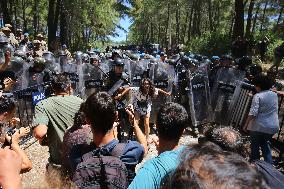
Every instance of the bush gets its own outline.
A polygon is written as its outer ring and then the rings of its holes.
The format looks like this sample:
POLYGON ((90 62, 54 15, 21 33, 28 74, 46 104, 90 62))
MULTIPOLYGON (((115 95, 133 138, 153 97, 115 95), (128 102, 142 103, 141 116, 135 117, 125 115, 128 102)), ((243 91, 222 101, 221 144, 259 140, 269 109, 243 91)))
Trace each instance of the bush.
POLYGON ((211 57, 212 56, 216 55, 220 56, 224 54, 229 54, 231 49, 231 40, 229 35, 223 32, 217 31, 215 32, 208 32, 199 37, 192 39, 188 45, 187 43, 187 50, 189 50, 195 53, 197 53, 211 57))

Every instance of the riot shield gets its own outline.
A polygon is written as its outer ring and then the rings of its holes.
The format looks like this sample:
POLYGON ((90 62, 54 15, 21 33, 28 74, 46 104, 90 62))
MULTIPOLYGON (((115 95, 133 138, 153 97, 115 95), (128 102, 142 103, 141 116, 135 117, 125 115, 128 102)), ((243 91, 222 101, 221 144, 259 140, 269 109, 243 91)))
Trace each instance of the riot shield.
POLYGON ((140 61, 130 61, 131 69, 131 86, 135 87, 139 87, 140 85, 141 79, 143 78, 143 74, 147 71, 147 61, 142 60, 140 61))
POLYGON ((28 72, 30 65, 24 61, 21 57, 13 57, 11 60, 10 65, 9 65, 7 70, 10 71, 14 72, 17 78, 17 80, 13 87, 12 91, 20 90, 24 89, 28 87, 28 72))
MULTIPOLYGON (((153 82, 155 86, 156 87, 168 92, 172 92, 172 87, 175 77, 175 71, 173 66, 165 63, 159 62, 157 62, 150 67, 150 75, 149 73, 150 78, 153 82)), ((158 95, 154 101, 153 99, 152 109, 152 113, 151 111, 152 117, 151 122, 154 122, 155 119, 158 111, 161 106, 162 105, 167 102, 170 101, 171 101, 171 97, 166 96, 162 95, 158 95)))
POLYGON ((99 91, 104 90, 104 81, 107 76, 107 74, 109 70, 109 65, 106 63, 102 63, 98 66, 95 66, 88 63, 82 65, 83 77, 83 86, 84 84, 83 90, 81 95, 84 99, 85 98, 91 94, 99 91))
POLYGON ((190 74, 190 78, 188 84, 188 97, 189 107, 191 118, 192 123, 195 127, 212 121, 212 117, 211 98, 209 85, 208 72, 207 65, 200 65, 195 71, 195 72, 190 74))
POLYGON ((240 89, 240 85, 242 81, 244 78, 245 74, 243 71, 237 70, 234 68, 220 68, 217 73, 217 79, 214 84, 213 90, 212 110, 213 108, 213 118, 214 122, 219 123, 217 124, 228 125, 229 123, 230 117, 232 114, 232 110, 234 102, 233 99, 234 98, 239 95, 240 89))

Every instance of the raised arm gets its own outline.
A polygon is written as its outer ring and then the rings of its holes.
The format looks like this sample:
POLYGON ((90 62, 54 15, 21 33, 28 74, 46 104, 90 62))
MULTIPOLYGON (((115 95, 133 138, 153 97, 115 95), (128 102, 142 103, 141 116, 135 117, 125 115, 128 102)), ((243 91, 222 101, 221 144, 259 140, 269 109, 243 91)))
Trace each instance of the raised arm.
POLYGON ((11 59, 11 55, 9 51, 8 50, 5 54, 5 61, 3 65, 0 65, 0 71, 5 71, 7 68, 9 64, 11 59))
POLYGON ((127 88, 125 88, 122 93, 121 93, 114 97, 116 100, 120 99, 121 98, 127 93, 129 92, 131 88, 129 87, 127 88))
POLYGON ((137 141, 141 144, 144 149, 145 153, 143 154, 147 154, 148 148, 146 136, 145 136, 140 128, 138 122, 139 124, 139 121, 135 119, 134 110, 134 109, 132 105, 129 105, 126 109, 126 111, 129 116, 129 120, 133 127, 136 138, 137 136, 137 141))
POLYGON ((169 92, 167 92, 161 89, 157 88, 159 94, 160 93, 161 93, 167 96, 171 96, 171 93, 169 92))

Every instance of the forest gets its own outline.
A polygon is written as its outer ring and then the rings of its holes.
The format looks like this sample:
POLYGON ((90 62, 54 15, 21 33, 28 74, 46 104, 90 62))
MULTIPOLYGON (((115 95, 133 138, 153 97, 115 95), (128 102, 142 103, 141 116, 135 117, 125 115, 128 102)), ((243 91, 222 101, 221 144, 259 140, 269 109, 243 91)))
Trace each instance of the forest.
POLYGON ((186 50, 188 50, 208 55, 229 53, 231 43, 239 36, 245 36, 253 45, 259 40, 266 36, 270 39, 268 56, 272 57, 273 49, 282 42, 284 35, 283 0, 55 0, 54 0, 1 0, 0 12, 2 15, 5 23, 10 23, 16 28, 20 28, 34 36, 39 33, 45 33, 48 39, 49 49, 52 50, 54 41, 59 38, 61 44, 67 44, 73 50, 83 49, 88 44, 98 45, 99 44, 110 44, 109 36, 116 36, 115 29, 124 27, 119 24, 119 19, 128 16, 132 22, 128 36, 128 40, 120 43, 145 45, 156 43, 168 49, 175 47, 179 44, 183 44, 186 50))

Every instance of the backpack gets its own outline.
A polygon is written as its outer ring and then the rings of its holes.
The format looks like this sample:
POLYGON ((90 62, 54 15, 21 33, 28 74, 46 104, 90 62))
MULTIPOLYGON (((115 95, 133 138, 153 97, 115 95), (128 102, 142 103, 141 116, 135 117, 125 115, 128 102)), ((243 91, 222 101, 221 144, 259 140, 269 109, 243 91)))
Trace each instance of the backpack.
POLYGON ((93 151, 86 154, 82 157, 83 161, 77 165, 76 170, 73 176, 72 181, 81 189, 122 189, 127 188, 129 184, 128 181, 128 172, 126 167, 124 163, 120 159, 120 157, 123 153, 124 149, 126 145, 125 143, 118 143, 109 154, 103 155, 99 152, 95 154, 93 151))
POLYGON ((255 166, 258 171, 261 172, 266 179, 267 182, 270 187, 274 189, 283 189, 284 187, 284 175, 275 168, 274 167, 274 166, 264 161, 260 160, 256 160, 252 162, 255 166))

